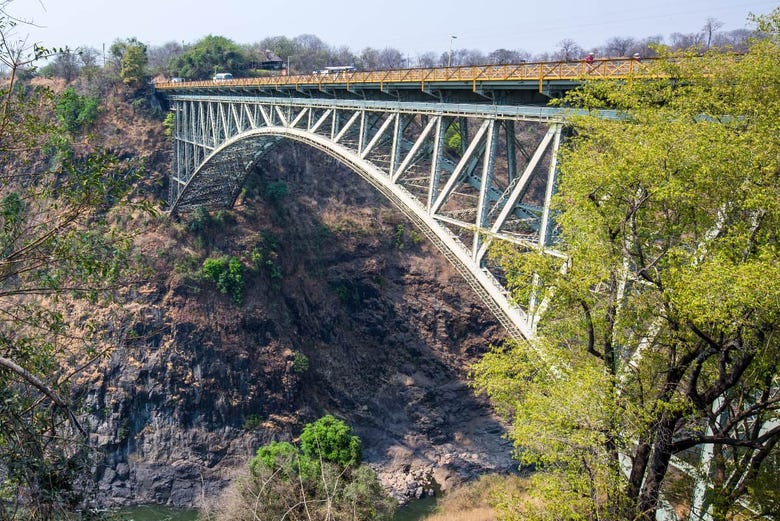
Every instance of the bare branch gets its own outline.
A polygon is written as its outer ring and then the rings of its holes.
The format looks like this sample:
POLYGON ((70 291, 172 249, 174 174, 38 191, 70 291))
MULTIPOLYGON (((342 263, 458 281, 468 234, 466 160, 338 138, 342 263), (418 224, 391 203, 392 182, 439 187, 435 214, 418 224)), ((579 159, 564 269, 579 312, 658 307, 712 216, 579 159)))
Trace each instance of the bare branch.
POLYGON ((67 402, 63 399, 52 389, 36 376, 22 367, 5 357, 0 357, 0 366, 16 374, 28 383, 36 388, 49 398, 52 402, 65 411, 72 425, 82 436, 87 437, 87 434, 75 417, 67 402))

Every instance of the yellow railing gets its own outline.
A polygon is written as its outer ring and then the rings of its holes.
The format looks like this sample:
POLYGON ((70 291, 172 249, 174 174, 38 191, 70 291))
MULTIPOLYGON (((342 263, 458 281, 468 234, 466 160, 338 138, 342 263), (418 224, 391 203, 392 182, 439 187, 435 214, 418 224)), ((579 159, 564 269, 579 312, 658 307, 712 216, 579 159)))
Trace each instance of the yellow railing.
POLYGON ((510 82, 515 81, 538 82, 540 90, 545 81, 565 80, 580 81, 591 78, 614 79, 642 76, 645 68, 641 62, 635 59, 620 58, 616 59, 600 59, 588 64, 584 61, 568 62, 537 62, 503 65, 464 66, 460 67, 402 69, 389 70, 344 72, 328 74, 315 74, 263 77, 215 81, 163 82, 155 83, 155 88, 162 90, 199 87, 238 86, 294 86, 309 86, 366 84, 382 86, 389 83, 410 83, 419 84, 423 89, 428 83, 455 82, 471 82, 475 89, 477 82, 510 82))

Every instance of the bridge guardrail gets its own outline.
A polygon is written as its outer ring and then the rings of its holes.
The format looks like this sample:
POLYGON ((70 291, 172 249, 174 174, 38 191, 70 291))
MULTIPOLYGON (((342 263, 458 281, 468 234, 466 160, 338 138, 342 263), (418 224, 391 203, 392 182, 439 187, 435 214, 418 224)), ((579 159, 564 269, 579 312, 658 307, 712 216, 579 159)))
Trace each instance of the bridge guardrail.
POLYGON ((540 89, 544 81, 565 80, 577 81, 590 78, 613 79, 621 79, 652 74, 642 61, 630 58, 596 59, 591 64, 583 61, 533 62, 517 64, 401 69, 370 71, 341 72, 332 74, 313 74, 251 78, 242 78, 215 82, 211 80, 179 82, 155 82, 155 88, 162 90, 179 90, 185 88, 206 88, 213 87, 312 86, 372 84, 382 86, 386 83, 401 83, 420 84, 421 88, 430 83, 437 82, 471 82, 475 87, 477 82, 491 82, 532 81, 539 82, 540 89))

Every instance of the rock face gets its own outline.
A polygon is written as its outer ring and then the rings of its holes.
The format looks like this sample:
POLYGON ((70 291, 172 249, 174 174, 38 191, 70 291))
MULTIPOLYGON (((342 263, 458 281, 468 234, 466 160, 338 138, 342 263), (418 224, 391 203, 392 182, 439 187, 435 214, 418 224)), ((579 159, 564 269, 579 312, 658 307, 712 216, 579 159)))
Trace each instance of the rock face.
POLYGON ((401 215, 353 173, 328 158, 304 148, 284 144, 262 164, 235 210, 208 218, 203 215, 151 222, 139 239, 138 250, 149 257, 154 273, 127 303, 132 316, 124 342, 82 391, 92 415, 93 439, 106 455, 97 472, 102 501, 109 504, 156 503, 190 507, 214 497, 245 465, 258 446, 273 440, 294 439, 304 424, 329 412, 346 421, 363 441, 365 458, 396 497, 403 500, 445 488, 481 473, 512 469, 511 448, 502 437, 504 430, 484 402, 467 385, 468 365, 493 344, 501 342, 504 332, 454 269, 406 223, 401 215), (245 266, 245 289, 241 306, 197 275, 205 257, 237 256, 245 266))

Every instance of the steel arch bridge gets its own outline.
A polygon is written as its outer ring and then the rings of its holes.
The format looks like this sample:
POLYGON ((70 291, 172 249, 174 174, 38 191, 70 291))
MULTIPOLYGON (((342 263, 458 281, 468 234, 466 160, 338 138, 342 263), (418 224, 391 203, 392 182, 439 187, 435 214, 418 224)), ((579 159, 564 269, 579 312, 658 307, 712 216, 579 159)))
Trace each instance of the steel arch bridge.
POLYGON ((412 221, 454 265, 513 337, 533 338, 539 306, 533 301, 525 308, 515 304, 503 284, 500 267, 492 265, 486 253, 494 241, 506 241, 526 249, 542 248, 555 254, 556 234, 549 210, 556 179, 556 153, 560 143, 564 112, 559 109, 525 106, 369 100, 251 96, 245 92, 231 93, 166 93, 168 103, 176 115, 174 130, 174 162, 169 191, 170 212, 185 212, 201 205, 208 208, 231 207, 235 202, 246 178, 256 165, 280 140, 291 140, 311 146, 341 161, 382 193, 412 221))

